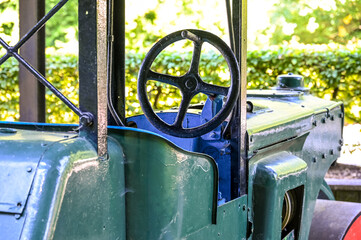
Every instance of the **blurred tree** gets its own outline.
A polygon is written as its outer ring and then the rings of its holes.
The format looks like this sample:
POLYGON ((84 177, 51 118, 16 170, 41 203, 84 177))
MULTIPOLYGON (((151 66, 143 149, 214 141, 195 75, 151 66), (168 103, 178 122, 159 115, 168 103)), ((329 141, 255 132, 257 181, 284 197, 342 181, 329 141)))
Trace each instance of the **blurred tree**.
MULTIPOLYGON (((8 8, 15 10, 17 5, 16 2, 18 1, 8 0, 4 0, 0 1, 0 14, 4 12, 5 9, 10 9, 8 8)), ((0 33, 2 33, 6 35, 10 36, 12 32, 14 26, 14 22, 2 22, 0 25, 0 33)))
POLYGON ((271 11, 271 26, 264 30, 262 34, 271 34, 270 45, 276 45, 285 41, 289 41, 294 37, 299 43, 312 44, 325 44, 333 42, 345 44, 350 40, 361 38, 361 7, 360 0, 322 0, 318 1, 310 0, 282 0, 277 3, 271 11))
MULTIPOLYGON (((76 37, 79 35, 77 34, 78 30, 77 25, 78 27, 78 1, 74 0, 67 2, 46 24, 46 47, 57 47, 56 42, 58 41, 62 42, 66 42, 70 39, 67 39, 68 30, 75 31, 75 35, 70 37, 76 37)), ((60 0, 46 0, 46 12, 49 12, 60 0)))

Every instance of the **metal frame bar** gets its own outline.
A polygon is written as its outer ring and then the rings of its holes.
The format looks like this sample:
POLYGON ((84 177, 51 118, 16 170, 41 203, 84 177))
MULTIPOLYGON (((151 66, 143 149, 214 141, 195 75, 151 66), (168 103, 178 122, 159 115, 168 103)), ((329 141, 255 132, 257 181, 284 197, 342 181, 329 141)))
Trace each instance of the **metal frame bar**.
POLYGON ((107 150, 107 102, 108 56, 108 50, 107 41, 108 34, 107 19, 108 1, 102 0, 79 0, 78 10, 79 22, 79 96, 80 110, 84 112, 91 112, 94 116, 92 124, 83 125, 80 129, 80 135, 85 136, 93 142, 97 146, 98 156, 102 158, 106 158, 107 150))
MULTIPOLYGON (((20 36, 24 37, 16 44, 15 49, 20 49, 21 56, 25 59, 45 77, 45 28, 40 28, 36 29, 31 33, 28 32, 38 21, 42 19, 45 14, 45 0, 19 0, 20 36), (26 43, 26 47, 21 47, 26 43)), ((20 111, 20 121, 33 122, 45 122, 46 118, 45 90, 45 86, 38 81, 27 69, 27 68, 20 63, 19 70, 19 87, 20 95, 19 99, 20 111)))
POLYGON ((246 106, 246 98, 247 76, 247 9, 247 0, 232 0, 232 13, 231 24, 233 28, 231 32, 233 32, 233 40, 231 37, 231 45, 235 44, 233 49, 239 64, 241 76, 241 84, 240 95, 236 106, 233 112, 231 127, 231 189, 232 189, 231 196, 232 199, 236 198, 247 193, 248 185, 247 187, 248 177, 247 145, 246 106))
POLYGON ((125 0, 110 0, 108 8, 108 52, 109 54, 107 67, 108 69, 108 118, 108 124, 113 125, 124 126, 126 121, 125 116, 125 0))

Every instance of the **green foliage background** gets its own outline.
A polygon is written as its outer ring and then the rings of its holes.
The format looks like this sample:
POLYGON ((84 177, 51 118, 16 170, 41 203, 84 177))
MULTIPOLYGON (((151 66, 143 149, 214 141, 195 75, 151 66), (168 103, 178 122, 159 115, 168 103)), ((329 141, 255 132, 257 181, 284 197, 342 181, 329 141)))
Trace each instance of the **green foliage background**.
POLYGON ((289 41, 295 36, 298 42, 308 44, 327 44, 333 42, 343 44, 347 44, 348 41, 353 40, 360 39, 361 35, 361 5, 359 0, 333 0, 325 1, 303 0, 283 0, 277 2, 271 11, 271 24, 262 32, 266 35, 271 35, 270 44, 275 45, 280 44, 284 41, 289 41), (292 33, 285 33, 283 29, 288 23, 294 26, 292 33), (312 21, 316 27, 313 31, 307 28, 312 21))
MULTIPOLYGON (((344 101, 346 117, 349 122, 361 122, 361 48, 353 51, 347 50, 314 51, 279 48, 275 50, 253 51, 248 52, 248 89, 264 89, 275 86, 277 75, 291 72, 305 76, 305 85, 311 88, 311 93, 319 97, 337 101, 344 101)), ((73 103, 78 104, 78 83, 77 56, 47 56, 47 78, 70 99, 73 103)), ((14 59, 10 59, 0 67, 0 98, 1 102, 0 109, 0 120, 11 119, 18 120, 18 100, 19 96, 17 83, 18 65, 14 59)), ((136 92, 137 76, 141 62, 145 54, 128 53, 126 60, 126 106, 127 116, 141 113, 136 92)), ((227 77, 228 69, 223 58, 219 55, 212 52, 202 54, 200 73, 205 80, 217 84, 222 84, 229 81, 227 77)), ((187 53, 181 54, 176 54, 168 52, 159 56, 152 68, 157 72, 178 75, 185 73, 189 68, 191 56, 187 53)), ((151 82, 149 89, 149 94, 152 104, 158 109, 167 109, 179 103, 181 99, 179 91, 168 87, 164 84, 157 82, 151 82)), ((75 123, 79 120, 68 108, 49 92, 47 92, 47 122, 75 123)), ((205 99, 204 95, 192 100, 196 103, 205 99)))

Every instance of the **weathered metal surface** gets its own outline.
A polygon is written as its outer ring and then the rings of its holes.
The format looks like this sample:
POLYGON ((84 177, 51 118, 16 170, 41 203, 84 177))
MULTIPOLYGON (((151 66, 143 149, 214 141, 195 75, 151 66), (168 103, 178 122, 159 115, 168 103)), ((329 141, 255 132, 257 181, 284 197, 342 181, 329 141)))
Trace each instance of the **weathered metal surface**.
POLYGON ((122 129, 110 128, 110 135, 118 140, 123 147, 126 158, 125 172, 127 193, 126 197, 127 215, 126 219, 127 225, 127 238, 132 239, 220 239, 245 239, 247 224, 241 224, 246 222, 247 210, 246 197, 238 198, 217 208, 218 170, 213 159, 206 155, 188 152, 181 149, 157 135, 139 130, 122 129), (233 227, 236 221, 239 227, 233 227))
POLYGON ((206 240, 221 239, 247 239, 247 195, 244 195, 227 203, 217 208, 217 225, 211 224, 207 226, 186 236, 186 239, 193 240, 208 239, 206 240))
POLYGON ((27 202, 33 180, 40 160, 44 151, 53 143, 64 139, 64 135, 58 135, 50 133, 43 133, 42 138, 38 135, 34 135, 33 131, 17 131, 12 133, 0 131, 0 154, 1 158, 0 165, 0 212, 18 214, 22 214, 27 202))
MULTIPOLYGON (((255 168, 264 151, 269 151, 269 154, 277 154, 280 150, 289 152, 303 160, 307 165, 307 176, 306 181, 301 185, 304 189, 303 203, 302 207, 299 231, 294 233, 296 237, 303 239, 307 238, 311 224, 312 215, 316 199, 319 193, 326 172, 332 163, 336 160, 340 153, 340 140, 342 137, 343 115, 343 109, 342 104, 323 100, 311 96, 307 94, 286 96, 288 94, 273 94, 274 91, 250 91, 251 95, 247 100, 252 102, 254 109, 248 116, 249 150, 250 161, 249 174, 249 207, 253 210, 253 205, 257 200, 254 194, 258 194, 256 189, 253 189, 255 168), (297 144, 297 139, 303 135, 305 136, 304 143, 298 142, 297 144), (287 142, 296 142, 296 145, 287 147, 287 142), (262 92, 266 93, 262 98, 262 92)), ((253 216, 249 214, 250 222, 265 213, 255 212, 253 216)), ((277 211, 277 209, 267 209, 267 211, 277 211)), ((265 229, 261 231, 268 231, 271 229, 265 229)), ((279 210, 278 215, 282 214, 279 210)))
MULTIPOLYGON (((300 139, 296 142, 283 143, 275 154, 264 152, 260 153, 261 156, 257 163, 251 171, 255 174, 252 175, 253 181, 253 211, 254 215, 253 220, 254 227, 253 238, 258 239, 281 239, 282 233, 281 222, 282 224, 282 210, 285 193, 290 190, 304 185, 306 181, 307 171, 307 165, 305 161, 287 152, 287 147, 297 147, 296 145, 301 146, 304 139, 300 139)), ((296 229, 298 235, 299 229, 296 229)))
POLYGON ((97 147, 98 155, 103 158, 106 154, 107 150, 106 136, 107 138, 107 60, 108 56, 107 51, 107 1, 94 0, 79 1, 78 11, 79 19, 79 103, 81 111, 86 112, 90 112, 93 116, 93 122, 87 125, 83 125, 80 129, 81 135, 89 138, 97 147))
POLYGON ((20 195, 26 194, 26 202, 22 202, 24 207, 21 213, 0 212, 0 236, 9 236, 5 239, 87 239, 91 238, 102 239, 125 239, 125 212, 123 158, 122 147, 110 138, 109 151, 109 159, 99 162, 96 150, 88 140, 80 138, 76 135, 62 132, 46 132, 22 130, 18 129, 14 136, 0 137, 1 155, 5 159, 1 159, 0 174, 4 173, 4 164, 6 169, 12 165, 22 163, 12 173, 17 177, 23 166, 28 166, 23 171, 34 174, 32 180, 24 179, 18 179, 15 186, 7 181, 2 181, 7 177, 11 180, 15 179, 10 176, 1 176, 1 183, 0 196, 8 196, 12 193, 16 195, 21 189, 28 189, 20 195), (9 163, 3 160, 9 158, 9 163))
POLYGON ((361 204, 357 203, 344 202, 338 201, 321 200, 317 200, 313 216, 309 238, 311 240, 315 239, 320 240, 330 240, 353 239, 360 239, 360 236, 349 236, 353 233, 349 233, 350 228, 361 216, 361 204))
POLYGON ((157 239, 167 238, 172 239, 181 238, 208 225, 216 222, 218 186, 218 170, 213 159, 206 155, 187 152, 177 147, 164 139, 152 134, 139 131, 125 131, 110 135, 117 139, 123 147, 126 158, 125 172, 127 193, 126 197, 127 215, 127 237, 131 239, 157 239))

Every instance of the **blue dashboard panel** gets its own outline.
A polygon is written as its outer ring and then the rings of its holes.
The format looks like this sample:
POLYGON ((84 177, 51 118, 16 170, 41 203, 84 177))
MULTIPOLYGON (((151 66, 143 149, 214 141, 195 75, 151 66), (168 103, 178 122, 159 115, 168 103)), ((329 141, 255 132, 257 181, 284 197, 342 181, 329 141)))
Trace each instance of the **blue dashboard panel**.
MULTIPOLYGON (((193 138, 180 138, 169 135, 162 132, 155 128, 147 119, 144 115, 138 115, 128 118, 127 121, 128 123, 133 122, 132 125, 135 123, 136 127, 139 129, 147 130, 160 135, 164 137, 178 146, 186 150, 195 152, 199 152, 199 137, 193 138)), ((200 114, 188 113, 187 114, 184 121, 183 127, 190 128, 198 126, 202 124, 202 117, 200 114)), ((177 115, 177 112, 161 112, 157 114, 161 119, 170 124, 173 123, 177 115)))

